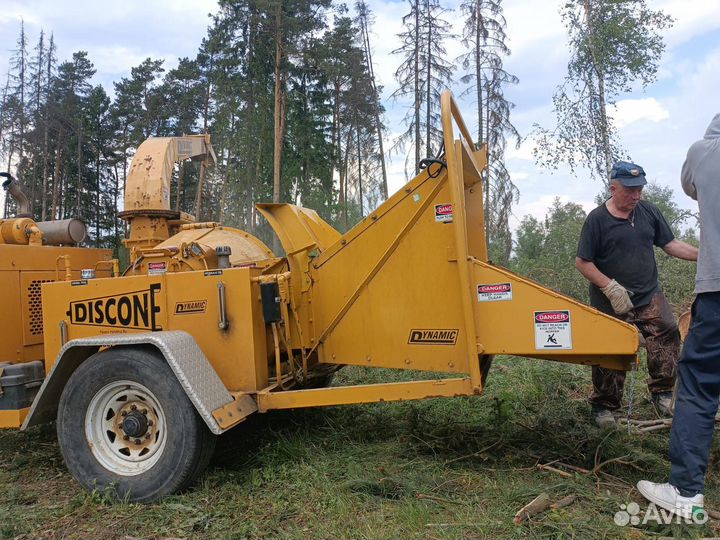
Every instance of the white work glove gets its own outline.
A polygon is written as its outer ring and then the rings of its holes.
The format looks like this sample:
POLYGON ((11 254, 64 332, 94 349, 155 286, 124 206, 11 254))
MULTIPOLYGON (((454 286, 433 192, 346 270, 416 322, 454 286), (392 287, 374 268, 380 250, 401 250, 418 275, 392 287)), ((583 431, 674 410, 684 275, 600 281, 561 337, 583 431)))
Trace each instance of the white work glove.
POLYGON ((616 280, 612 279, 607 286, 600 289, 610 302, 612 307, 616 314, 620 315, 628 313, 634 307, 630 297, 630 293, 622 286, 616 280))

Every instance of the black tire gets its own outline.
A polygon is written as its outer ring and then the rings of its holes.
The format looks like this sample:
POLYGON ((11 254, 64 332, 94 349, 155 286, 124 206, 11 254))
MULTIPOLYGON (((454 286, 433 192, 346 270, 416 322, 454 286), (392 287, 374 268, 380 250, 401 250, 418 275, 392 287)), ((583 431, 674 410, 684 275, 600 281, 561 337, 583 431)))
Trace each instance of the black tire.
POLYGON ((205 470, 212 456, 216 439, 197 412, 166 361, 150 348, 112 348, 89 357, 71 376, 60 399, 57 421, 58 440, 66 465, 76 480, 87 490, 97 490, 111 497, 137 502, 151 502, 186 488, 205 470))

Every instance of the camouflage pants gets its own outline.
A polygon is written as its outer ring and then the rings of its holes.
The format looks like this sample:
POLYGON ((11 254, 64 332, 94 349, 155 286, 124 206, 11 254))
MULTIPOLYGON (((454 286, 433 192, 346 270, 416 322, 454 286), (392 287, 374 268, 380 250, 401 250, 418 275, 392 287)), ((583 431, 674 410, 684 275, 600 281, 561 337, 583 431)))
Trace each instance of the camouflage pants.
MULTIPOLYGON (((645 339, 649 377, 647 381, 650 394, 672 392, 675 380, 678 359, 681 347, 677 324, 671 310, 662 292, 658 291, 653 296, 649 304, 632 310, 625 316, 615 316, 637 327, 645 339)), ((592 370, 593 391, 589 400, 592 404, 616 410, 621 405, 626 372, 608 369, 595 366, 592 370)))

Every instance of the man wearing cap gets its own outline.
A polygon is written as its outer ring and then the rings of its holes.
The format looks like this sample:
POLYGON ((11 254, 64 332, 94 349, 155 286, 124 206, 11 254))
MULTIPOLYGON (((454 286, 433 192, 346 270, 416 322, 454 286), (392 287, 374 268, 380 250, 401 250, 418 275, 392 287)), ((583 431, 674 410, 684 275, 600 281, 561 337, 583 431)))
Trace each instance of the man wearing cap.
MULTIPOLYGON (((648 202, 641 200, 643 187, 647 182, 643 168, 633 163, 619 161, 611 168, 610 198, 588 215, 581 232, 575 266, 590 283, 590 303, 599 310, 636 325, 645 338, 649 376, 648 385, 654 405, 664 416, 670 414, 677 359, 680 352, 680 340, 676 322, 669 306, 659 286, 654 246, 658 246, 671 256, 689 260, 697 260, 698 249, 676 238, 658 208, 648 202)), ((625 372, 593 366, 592 370, 593 390, 590 400, 594 420, 600 427, 611 427, 615 425, 614 411, 620 408, 625 377, 625 372)))

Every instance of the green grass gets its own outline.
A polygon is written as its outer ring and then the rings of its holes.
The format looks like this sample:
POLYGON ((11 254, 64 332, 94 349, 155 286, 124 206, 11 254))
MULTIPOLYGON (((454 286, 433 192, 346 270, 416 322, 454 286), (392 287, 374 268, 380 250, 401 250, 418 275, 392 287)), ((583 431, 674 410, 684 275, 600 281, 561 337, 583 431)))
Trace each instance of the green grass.
MULTIPOLYGON (((210 468, 194 489, 152 505, 110 503, 103 493, 81 491, 64 468, 52 425, 24 432, 0 431, 0 538, 269 538, 583 538, 708 537, 720 534, 717 521, 701 526, 653 524, 619 527, 612 520, 620 505, 635 501, 646 507, 633 485, 642 477, 664 482, 669 469, 667 430, 648 434, 606 433, 593 426, 585 399, 590 389, 589 368, 507 357, 495 361, 485 393, 480 397, 286 411, 257 415, 221 438, 210 468), (547 511, 520 525, 512 524, 515 512, 543 491, 555 500, 574 493, 577 500, 565 509, 547 511), (614 458, 596 474, 576 474, 569 478, 536 468, 540 464, 558 461, 587 469, 614 458)), ((404 380, 418 373, 347 368, 339 373, 334 384, 404 380)), ((642 370, 635 374, 634 418, 653 418, 642 370)), ((720 451, 714 447, 706 493, 707 507, 720 507, 716 467, 720 451)))

